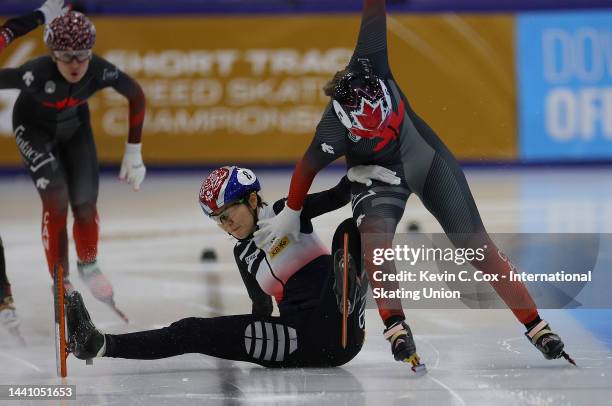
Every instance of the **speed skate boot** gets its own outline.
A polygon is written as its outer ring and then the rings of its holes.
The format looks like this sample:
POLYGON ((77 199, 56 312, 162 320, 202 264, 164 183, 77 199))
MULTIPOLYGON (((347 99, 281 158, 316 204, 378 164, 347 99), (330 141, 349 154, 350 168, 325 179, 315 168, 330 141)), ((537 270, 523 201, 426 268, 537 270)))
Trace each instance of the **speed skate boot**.
POLYGON ((384 336, 391 344, 391 350, 395 359, 395 360, 410 363, 412 371, 419 374, 427 372, 425 364, 422 364, 419 357, 416 352, 416 347, 413 336, 409 327, 404 321, 398 321, 383 331, 384 336))
POLYGON ((74 291, 68 296, 66 304, 66 311, 68 335, 68 347, 70 352, 74 354, 77 358, 88 360, 97 357, 103 356, 106 348, 105 336, 96 327, 91 320, 90 316, 85 306, 81 295, 78 291, 74 291))
MULTIPOLYGON (((350 252, 347 259, 348 271, 347 283, 348 315, 351 315, 356 306, 364 300, 367 293, 368 283, 367 274, 357 266, 356 262, 350 252)), ((340 311, 342 314, 343 283, 344 285, 344 253, 343 249, 338 249, 334 254, 333 262, 334 268, 334 284, 333 289, 336 296, 337 304, 340 311)))
POLYGON ((113 300, 114 293, 113 288, 109 281, 104 274, 102 274, 96 261, 86 263, 78 262, 77 267, 79 275, 85 283, 95 298, 103 302, 108 303, 113 300))
POLYGON ((19 330, 20 320, 16 312, 12 295, 9 284, 4 286, 0 286, 0 324, 4 326, 9 332, 12 335, 18 340, 20 344, 25 345, 25 341, 22 336, 19 330))
POLYGON ((552 331, 550 327, 546 321, 541 320, 538 324, 525 333, 525 335, 530 341, 543 355, 547 360, 557 359, 562 357, 572 364, 576 365, 575 361, 564 351, 564 344, 560 337, 552 331))

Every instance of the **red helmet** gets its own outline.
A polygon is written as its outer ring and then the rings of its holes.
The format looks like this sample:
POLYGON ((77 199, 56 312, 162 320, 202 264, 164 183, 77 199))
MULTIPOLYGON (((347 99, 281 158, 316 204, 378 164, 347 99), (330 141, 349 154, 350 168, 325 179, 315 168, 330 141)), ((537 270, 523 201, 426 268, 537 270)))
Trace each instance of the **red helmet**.
POLYGON ((386 129, 391 117, 392 105, 390 94, 384 82, 372 72, 371 65, 367 59, 359 59, 356 67, 348 69, 344 75, 339 79, 333 91, 332 97, 334 110, 342 124, 355 136, 367 138, 371 138, 379 135, 386 129))
POLYGON ((70 11, 53 20, 45 29, 44 38, 45 42, 49 49, 56 51, 70 50, 83 50, 92 49, 96 40, 96 30, 93 24, 84 14, 74 11, 70 11))

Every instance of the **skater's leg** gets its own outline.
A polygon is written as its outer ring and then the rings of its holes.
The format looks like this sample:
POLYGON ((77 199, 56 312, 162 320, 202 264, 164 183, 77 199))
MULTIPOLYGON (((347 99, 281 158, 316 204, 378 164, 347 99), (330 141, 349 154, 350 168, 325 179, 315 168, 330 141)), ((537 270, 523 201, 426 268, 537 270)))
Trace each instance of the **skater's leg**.
POLYGON ((312 344, 310 352, 314 358, 318 358, 321 364, 333 366, 343 365, 355 357, 361 349, 365 336, 365 308, 368 283, 366 274, 363 269, 361 248, 360 233, 352 218, 344 221, 336 229, 332 242, 332 253, 331 257, 326 256, 325 266, 328 276, 322 290, 319 304, 308 316, 308 326, 305 330, 307 341, 312 344), (342 347, 342 288, 344 272, 343 256, 344 252, 344 233, 348 235, 348 286, 349 313, 347 317, 346 332, 346 347, 342 347))
MULTIPOLYGON (((376 186, 366 191, 362 186, 353 186, 362 190, 353 192, 353 214, 360 231, 363 243, 365 267, 374 293, 376 288, 388 292, 399 290, 399 283, 394 281, 380 281, 380 277, 374 278, 375 271, 385 274, 396 274, 394 261, 386 261, 380 265, 374 265, 373 249, 383 249, 392 248, 393 240, 398 222, 403 213, 406 202, 410 194, 410 190, 400 186, 376 186)), ((376 298, 377 304, 386 328, 384 334, 391 344, 391 350, 396 360, 411 362, 416 373, 424 371, 424 365, 420 364, 420 360, 417 354, 413 335, 405 322, 405 318, 400 299, 376 298)))
MULTIPOLYGON (((376 182, 371 188, 360 184, 352 184, 353 206, 353 217, 360 232, 364 251, 365 268, 372 290, 381 289, 385 291, 394 291, 399 289, 399 283, 394 281, 380 281, 381 278, 374 278, 374 272, 378 271, 384 274, 396 274, 394 261, 387 261, 380 265, 375 265, 373 259, 373 247, 382 249, 391 248, 397 225, 404 211, 405 205, 410 193, 405 187, 384 185, 376 182)), ((377 298, 376 301, 381 318, 387 327, 405 319, 400 298, 377 298)))
POLYGON ((86 108, 80 116, 83 123, 75 135, 68 140, 62 145, 63 157, 69 188, 70 202, 74 218, 73 233, 77 255, 77 262, 79 274, 95 297, 104 302, 111 302, 113 298, 113 287, 97 265, 97 257, 99 233, 99 220, 96 206, 99 188, 99 171, 95 144, 89 120, 88 110, 86 108))
POLYGON ((509 307, 520 322, 527 325, 538 318, 538 313, 534 302, 526 288, 520 281, 510 281, 509 276, 512 265, 498 249, 486 231, 475 203, 464 176, 454 159, 444 158, 441 154, 436 154, 426 180, 421 198, 425 206, 437 219, 455 246, 461 248, 485 249, 485 258, 481 261, 473 261, 472 265, 484 273, 500 275, 499 281, 490 282, 492 286, 509 307))
MULTIPOLYGON (((341 303, 342 299, 343 287, 344 255, 344 237, 346 233, 348 244, 348 253, 347 257, 348 267, 348 282, 347 286, 348 308, 348 313, 351 314, 364 302, 367 293, 368 283, 367 274, 364 268, 360 233, 353 219, 349 218, 342 222, 337 228, 334 234, 332 241, 333 283, 333 289, 338 309, 342 309, 341 303)), ((331 296, 326 289, 322 300, 330 300, 331 296)))
MULTIPOLYGON (((521 282, 510 282, 508 276, 513 266, 503 253, 499 250, 489 236, 484 226, 463 172, 452 154, 428 125, 413 110, 407 109, 408 115, 413 128, 411 144, 406 143, 403 148, 410 156, 405 157, 404 174, 412 191, 418 195, 428 210, 435 216, 454 245, 463 248, 480 248, 487 247, 484 260, 471 262, 473 266, 485 273, 501 275, 500 282, 492 282, 492 286, 513 312, 516 318, 531 332, 537 330, 538 326, 546 325, 540 318, 534 302, 526 288, 521 282), (429 158, 420 160, 423 164, 414 166, 420 159, 410 159, 419 156, 429 158)), ((540 336, 547 335, 545 341, 551 344, 548 348, 563 349, 561 340, 547 328, 540 336)), ((544 353, 546 349, 534 342, 534 345, 544 353)))
POLYGON ((17 143, 26 169, 29 173, 42 201, 43 214, 42 215, 41 234, 49 271, 52 277, 55 265, 62 265, 66 277, 69 273, 68 260, 68 242, 66 224, 69 200, 68 187, 65 170, 61 158, 61 153, 53 140, 43 131, 26 123, 16 125, 15 131, 17 143))
POLYGON ((242 315, 211 318, 189 318, 178 321, 165 328, 119 335, 101 334, 93 324, 78 292, 75 292, 68 297, 67 313, 69 338, 72 351, 78 358, 85 359, 100 356, 135 359, 159 359, 189 353, 199 353, 230 360, 251 362, 268 367, 286 367, 329 366, 329 362, 311 351, 316 344, 311 341, 304 330, 305 323, 300 323, 301 315, 296 315, 295 320, 287 320, 277 317, 261 317, 250 315, 242 315))
POLYGON ((78 261, 82 263, 90 263, 96 261, 97 257, 98 233, 98 215, 96 206, 99 188, 99 171, 95 143, 90 125, 86 121, 73 137, 64 144, 64 159, 68 181, 71 205, 74 217, 73 234, 77 253, 78 261))

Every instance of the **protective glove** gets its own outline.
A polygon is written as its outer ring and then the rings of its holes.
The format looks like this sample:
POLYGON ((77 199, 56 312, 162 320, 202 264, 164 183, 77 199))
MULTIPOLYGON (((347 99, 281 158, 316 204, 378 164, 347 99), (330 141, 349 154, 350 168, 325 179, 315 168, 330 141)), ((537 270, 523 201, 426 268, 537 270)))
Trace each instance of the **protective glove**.
POLYGON ((126 146, 119 175, 119 179, 122 181, 127 179, 127 183, 132 184, 134 190, 138 191, 143 180, 144 180, 146 172, 146 168, 143 163, 141 152, 141 143, 135 144, 126 143, 126 146))
POLYGON ((296 242, 299 238, 300 224, 300 217, 301 209, 297 211, 285 206, 285 208, 274 217, 267 219, 258 220, 259 231, 258 229, 253 235, 255 243, 259 248, 264 249, 265 246, 274 240, 287 236, 291 236, 296 242))
POLYGON ((367 186, 371 186, 373 179, 393 185, 400 185, 401 179, 396 176, 396 172, 384 167, 376 165, 358 165, 350 168, 347 173, 347 176, 350 181, 364 184, 367 186))
POLYGON ((41 11, 44 16, 44 24, 48 25, 56 18, 64 14, 69 11, 70 7, 68 6, 64 7, 64 0, 46 0, 41 7, 37 10, 41 11))

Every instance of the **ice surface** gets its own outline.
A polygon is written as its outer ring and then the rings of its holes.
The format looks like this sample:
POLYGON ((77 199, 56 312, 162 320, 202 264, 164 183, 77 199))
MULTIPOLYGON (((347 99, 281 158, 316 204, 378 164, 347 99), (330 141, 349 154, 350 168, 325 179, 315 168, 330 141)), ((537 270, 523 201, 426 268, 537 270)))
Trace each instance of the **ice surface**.
MULTIPOLYGON (((568 311, 545 311, 541 313, 564 338, 568 350, 580 366, 576 369, 563 360, 547 361, 524 339, 523 328, 507 310, 405 310, 416 337, 419 352, 430 373, 415 378, 407 366, 393 361, 376 311, 367 311, 367 340, 361 353, 344 367, 328 369, 268 370, 252 364, 226 361, 196 354, 155 361, 96 359, 93 366, 70 357, 67 383, 77 385, 78 404, 156 405, 167 404, 352 405, 594 405, 612 404, 612 339, 609 329, 595 333, 568 311)), ((116 333, 161 327, 186 316, 204 317, 248 312, 251 306, 232 258, 233 242, 202 215, 196 199, 201 177, 193 174, 149 176, 137 194, 111 176, 102 178, 99 205, 101 224, 99 263, 114 284, 117 303, 132 321, 126 326, 109 309, 94 299, 75 274, 71 281, 82 291, 95 323, 106 332, 116 333), (217 263, 200 263, 200 252, 206 248, 214 248, 219 255, 217 263)), ((467 175, 489 232, 610 232, 612 228, 611 170, 512 170, 475 170, 467 175)), ((40 238, 40 201, 28 177, 0 178, 0 232, 6 249, 8 272, 28 346, 20 349, 6 331, 0 329, 0 384, 57 384, 52 327, 51 281, 46 269, 40 238)), ((265 199, 273 201, 287 192, 289 172, 261 172, 265 199)), ((440 228, 413 196, 398 231, 410 220, 418 220, 426 232, 440 232, 440 228)), ((348 207, 318 219, 314 225, 325 242, 329 243, 336 224, 349 215, 348 207)), ((341 174, 332 172, 317 178, 313 191, 333 186, 341 174)), ((71 242, 71 265, 75 264, 74 248, 71 242)))

